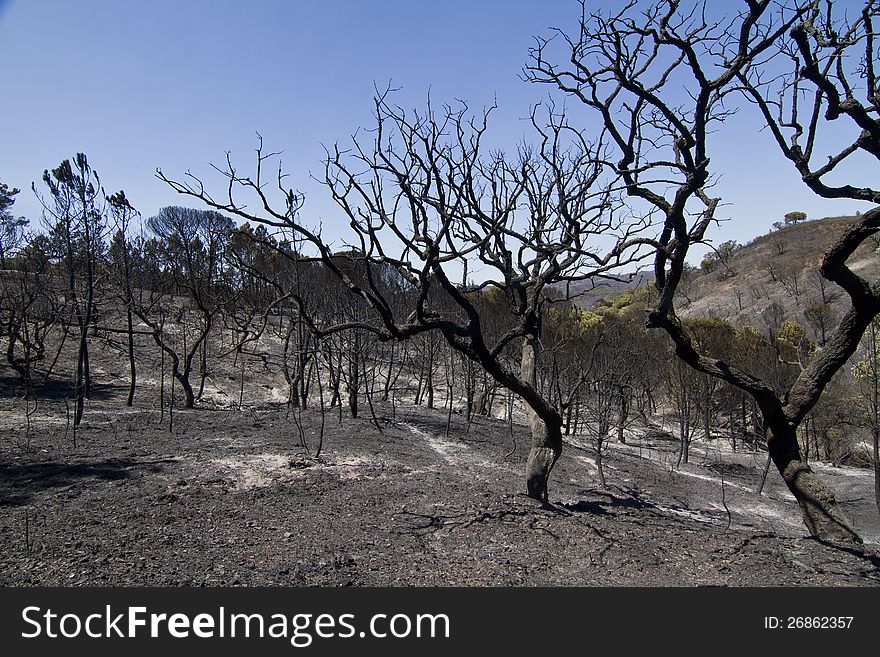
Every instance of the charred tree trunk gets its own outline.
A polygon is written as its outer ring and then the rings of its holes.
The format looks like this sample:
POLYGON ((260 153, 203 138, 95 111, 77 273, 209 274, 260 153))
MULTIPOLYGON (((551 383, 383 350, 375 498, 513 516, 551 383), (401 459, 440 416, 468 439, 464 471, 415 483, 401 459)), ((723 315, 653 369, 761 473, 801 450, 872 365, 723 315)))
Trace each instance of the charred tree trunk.
MULTIPOLYGON (((296 357, 299 401, 299 408, 306 409, 308 405, 308 398, 311 385, 311 368, 312 370, 311 358, 308 352, 307 336, 302 322, 297 322, 297 353, 296 357)), ((296 393, 296 384, 293 389, 296 393)))
POLYGON ((476 396, 474 402, 474 414, 488 416, 488 408, 487 391, 484 387, 476 396))
POLYGON ((419 369, 419 373, 415 395, 414 402, 417 406, 421 404, 421 400, 423 387, 424 373, 424 362, 419 369))
POLYGON ((600 434, 596 441, 596 464, 600 483, 602 490, 607 489, 607 485, 604 470, 603 456, 604 442, 604 437, 600 434))
POLYGON ((465 373, 464 371, 465 385, 465 403, 466 421, 469 426, 472 421, 475 407, 476 387, 476 377, 471 368, 467 367, 467 363, 464 363, 465 373))
POLYGON ((392 342, 390 346, 390 351, 386 377, 385 378, 383 389, 382 401, 388 401, 393 382, 396 377, 393 376, 395 367, 395 354, 394 343, 392 342))
POLYGON ((90 237, 89 222, 84 218, 83 225, 85 229, 84 234, 86 245, 86 289, 85 312, 81 329, 79 350, 78 369, 80 360, 83 368, 78 374, 82 376, 81 398, 78 399, 76 425, 82 419, 84 399, 91 399, 91 374, 88 335, 88 328, 95 318, 95 281, 93 243, 94 236, 90 237))
POLYGON ((768 423, 768 447, 770 456, 786 484, 799 503, 806 527, 812 535, 823 540, 848 544, 861 542, 860 538, 848 519, 839 508, 833 493, 811 469, 801 456, 797 438, 796 427, 782 422, 768 423))
POLYGON ((164 421, 165 407, 165 351, 160 347, 160 421, 164 421))
POLYGON ((433 379, 434 363, 434 345, 433 340, 429 340, 429 351, 428 355, 426 380, 427 400, 427 406, 430 410, 434 408, 434 383, 433 379))
POLYGON ((618 440, 621 444, 626 444, 624 430, 629 414, 629 406, 627 394, 625 388, 621 386, 619 390, 619 412, 617 432, 618 440))
POLYGON ((875 425, 874 429, 872 430, 873 448, 874 489, 875 493, 875 503, 879 513, 880 511, 880 433, 875 425))
POLYGON ((6 328, 8 339, 6 353, 6 358, 7 362, 19 375, 20 379, 26 386, 29 391, 31 385, 30 374, 30 370, 27 366, 27 358, 23 361, 19 360, 15 354, 16 346, 19 340, 22 321, 20 320, 16 321, 11 319, 6 328))
POLYGON ((289 361, 291 340, 294 328, 294 324, 292 320, 290 325, 286 332, 282 342, 283 346, 282 357, 282 372, 286 383, 288 387, 288 397, 287 406, 295 405, 298 399, 295 388, 295 383, 291 375, 289 361))
MULTIPOLYGON (((342 405, 341 394, 343 368, 343 357, 340 352, 337 365, 334 366, 332 360, 328 360, 329 366, 332 394, 330 406, 338 405, 341 409, 342 405)), ((330 351, 328 351, 328 359, 330 358, 330 351)))
POLYGON ((356 331, 353 336, 353 344, 349 351, 348 363, 349 367, 347 386, 349 409, 351 418, 357 418, 359 411, 359 400, 360 374, 358 366, 358 360, 362 357, 361 349, 360 337, 356 331))
POLYGON ((173 358, 173 367, 172 372, 175 378, 180 384, 184 391, 185 399, 185 406, 188 410, 194 407, 195 397, 195 392, 189 380, 190 368, 188 364, 185 367, 183 371, 178 370, 179 362, 177 358, 173 358))
POLYGON ((136 365, 134 351, 133 313, 129 304, 127 311, 128 348, 130 372, 130 385, 126 405, 129 407, 133 406, 133 402, 136 388, 136 365))
POLYGON ((712 400, 712 393, 708 375, 703 376, 704 395, 703 422, 703 431, 707 444, 711 437, 712 400))
POLYGON ((206 338, 201 344, 199 349, 200 355, 200 367, 199 388, 197 398, 201 401, 204 391, 207 374, 207 356, 208 342, 206 338))
POLYGON ((302 347, 297 359, 299 370, 298 376, 299 384, 300 408, 305 409, 308 407, 309 394, 311 387, 312 365, 310 357, 304 351, 302 347))
POLYGON ((686 464, 689 462, 689 448, 691 437, 690 412, 690 408, 687 400, 680 406, 679 413, 679 421, 680 441, 677 465, 686 464))
MULTIPOLYGON (((532 406, 527 405, 527 414, 531 435, 531 445, 526 466, 526 473, 528 496, 547 503, 548 495, 548 482, 551 470, 561 454, 562 444, 561 422, 559 418, 541 418, 532 406)), ((537 356, 534 338, 530 337, 523 340, 520 377, 534 388, 536 383, 537 356)))
POLYGON ((84 401, 87 396, 86 391, 87 387, 85 374, 87 367, 88 342, 87 337, 87 324, 80 327, 76 369, 75 374, 75 396, 74 419, 74 426, 78 426, 82 419, 84 411, 84 401))

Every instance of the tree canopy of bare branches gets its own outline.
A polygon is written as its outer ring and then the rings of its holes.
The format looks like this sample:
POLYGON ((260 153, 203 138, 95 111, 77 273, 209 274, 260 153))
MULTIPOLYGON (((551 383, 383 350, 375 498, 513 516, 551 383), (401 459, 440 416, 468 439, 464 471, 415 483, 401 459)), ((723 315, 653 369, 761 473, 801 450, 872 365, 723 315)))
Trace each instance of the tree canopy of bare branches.
MULTIPOLYGON (((349 242, 338 253, 316 228, 307 227, 300 219, 301 195, 286 187, 280 168, 276 181, 283 200, 279 210, 273 207, 269 186, 261 174, 271 156, 258 149, 255 176, 241 176, 229 158, 224 170, 228 187, 223 197, 212 196, 200 179, 172 180, 159 171, 158 175, 180 193, 199 198, 208 206, 286 232, 303 245, 295 257, 320 261, 370 313, 366 316, 329 325, 311 319, 314 333, 325 335, 349 329, 368 331, 383 341, 405 340, 429 331, 438 331, 454 349, 484 368, 493 379, 521 397, 529 408, 533 443, 525 470, 529 495, 546 501, 548 476, 562 449, 561 413, 536 386, 535 374, 540 351, 542 313, 559 285, 610 275, 643 257, 648 222, 624 220, 614 189, 602 185, 604 143, 601 138, 591 143, 551 111, 543 124, 535 110, 531 119, 537 135, 534 145, 522 145, 511 155, 484 146, 492 109, 473 116, 465 106, 428 107, 424 113, 403 111, 384 93, 375 98, 375 128, 355 136, 349 147, 328 148, 323 180, 348 226, 349 242), (510 320, 502 332, 488 331, 480 308, 489 289, 495 289, 506 300, 510 320), (257 199, 253 210, 244 205, 257 199)), ((305 303, 298 301, 303 318, 313 317, 305 303)))
POLYGON ((879 154, 874 32, 877 4, 869 0, 857 16, 832 16, 834 2, 773 3, 768 0, 746 0, 735 9, 726 4, 722 10, 708 3, 667 0, 656 3, 630 2, 618 11, 583 13, 577 30, 538 40, 525 73, 531 81, 552 84, 597 114, 616 151, 615 170, 630 197, 663 219, 654 265, 655 283, 660 296, 647 325, 663 329, 675 344, 676 354, 690 366, 750 393, 762 410, 772 459, 801 506, 806 526, 814 536, 832 541, 857 542, 861 541, 831 493, 800 456, 796 428, 818 400, 829 381, 857 348, 860 336, 878 311, 878 288, 846 268, 846 260, 863 240, 877 231, 880 209, 871 209, 825 254, 821 276, 840 285, 850 296, 853 304, 824 348, 781 396, 766 382, 731 363, 702 353, 675 311, 673 302, 691 246, 705 241, 721 199, 711 196, 714 173, 710 161, 715 131, 724 136, 726 118, 747 100, 757 105, 783 155, 793 163, 809 189, 822 196, 878 202, 876 190, 827 182, 848 158, 865 154, 869 160, 879 154), (816 147, 818 133, 836 120, 853 122, 857 137, 817 164, 816 147))

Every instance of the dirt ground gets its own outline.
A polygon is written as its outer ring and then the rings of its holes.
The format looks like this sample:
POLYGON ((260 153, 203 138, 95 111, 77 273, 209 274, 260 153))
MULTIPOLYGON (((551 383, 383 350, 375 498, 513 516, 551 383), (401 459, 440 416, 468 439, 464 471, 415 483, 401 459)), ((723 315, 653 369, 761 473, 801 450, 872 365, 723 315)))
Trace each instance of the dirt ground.
MULTIPOLYGON (((124 408, 124 386, 98 388, 73 444, 62 396, 44 388, 27 430, 24 401, 16 397, 13 380, 0 379, 0 585, 283 585, 378 586, 393 585, 874 586, 880 583, 880 561, 832 549, 806 537, 794 503, 773 471, 761 498, 755 495, 764 455, 733 454, 711 446, 695 447, 691 465, 672 468, 675 443, 635 430, 625 445, 612 444, 606 456, 608 490, 600 490, 593 457, 578 438, 572 438, 551 477, 551 504, 542 506, 524 495, 525 427, 480 417, 468 427, 460 414, 453 414, 447 436, 447 411, 407 405, 378 406, 380 432, 366 410, 360 419, 326 415, 322 454, 314 459, 322 420, 317 410, 289 411, 281 404, 264 403, 241 411, 218 405, 174 412, 173 425, 141 394, 132 409, 124 408)), ((836 490, 875 554, 880 533, 866 472, 833 471, 836 490)))

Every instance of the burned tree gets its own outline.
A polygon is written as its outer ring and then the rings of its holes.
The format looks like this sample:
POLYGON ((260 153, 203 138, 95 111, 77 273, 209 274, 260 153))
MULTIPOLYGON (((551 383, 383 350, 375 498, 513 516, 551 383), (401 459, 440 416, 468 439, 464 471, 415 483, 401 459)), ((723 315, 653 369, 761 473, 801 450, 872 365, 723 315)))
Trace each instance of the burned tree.
POLYGON ((703 352, 677 316, 673 302, 691 246, 704 242, 721 200, 710 195, 713 180, 710 166, 711 134, 722 126, 744 96, 758 105, 782 152, 794 163, 809 188, 824 197, 880 201, 876 190, 822 182, 844 161, 857 153, 869 160, 880 155, 874 35, 875 3, 869 1, 861 15, 849 24, 835 24, 830 14, 833 3, 806 2, 778 5, 766 0, 744 2, 740 10, 727 15, 711 15, 718 7, 670 0, 657 3, 630 3, 616 14, 583 13, 578 30, 570 35, 558 30, 556 39, 538 40, 526 73, 533 81, 552 84, 598 114, 617 151, 616 172, 636 208, 659 214, 663 222, 653 273, 660 298, 648 317, 648 326, 663 329, 674 343, 676 355, 690 366, 750 393, 761 410, 771 457, 800 506, 808 531, 820 539, 848 543, 861 541, 829 489, 807 465, 797 443, 797 429, 831 379, 857 348, 861 335, 880 308, 879 289, 847 268, 846 260, 863 240, 880 229, 880 209, 870 210, 826 252, 821 275, 841 286, 852 297, 852 306, 822 350, 782 394, 747 370, 703 352), (816 154, 816 135, 832 121, 853 121, 859 136, 826 159, 816 154), (778 74, 787 56, 791 75, 778 74))
POLYGON ((550 285, 611 274, 617 267, 634 262, 646 224, 621 222, 612 192, 600 185, 602 143, 590 144, 555 116, 546 128, 532 115, 539 139, 535 148, 521 147, 514 156, 488 152, 483 143, 491 110, 472 118, 465 107, 447 108, 438 114, 429 108, 425 114, 403 112, 384 95, 375 100, 377 126, 368 138, 355 138, 351 151, 329 149, 325 170, 325 183, 350 228, 349 257, 365 264, 357 280, 341 265, 323 234, 300 223, 301 196, 285 186, 280 170, 276 181, 285 201, 277 209, 261 172, 270 156, 259 150, 255 177, 242 176, 227 158, 225 196, 213 197, 199 179, 171 180, 159 170, 158 175, 180 193, 197 197, 214 209, 295 234, 313 252, 310 258, 319 261, 369 313, 367 318, 326 325, 301 302, 300 312, 319 336, 355 329, 371 333, 382 341, 405 340, 434 330, 454 349, 478 364, 497 382, 523 398, 529 410, 532 439, 526 470, 528 495, 546 501, 549 475, 562 449, 562 414, 537 386, 536 368, 541 355, 541 323, 550 285), (496 338, 487 334, 480 311, 482 297, 493 287, 506 298, 510 327, 496 338), (468 287, 458 284, 463 268, 481 281, 468 287), (256 197, 259 213, 245 207, 245 194, 256 197))
POLYGON ((90 397, 91 375, 89 345, 89 330, 95 323, 97 311, 97 294, 99 286, 99 266, 105 251, 106 210, 103 192, 98 174, 90 165, 85 155, 80 153, 71 161, 66 159, 52 171, 44 171, 42 179, 50 195, 46 199, 34 187, 44 211, 44 218, 54 252, 66 279, 66 305, 77 331, 77 354, 73 385, 74 389, 74 427, 82 421, 85 399, 90 397))
POLYGON ((54 297, 50 282, 49 261, 36 247, 28 232, 26 218, 12 215, 11 209, 19 190, 9 188, 5 183, 0 183, 0 337, 5 343, 4 349, 6 362, 18 375, 25 388, 25 398, 31 396, 33 383, 33 368, 44 356, 46 348, 46 337, 54 325, 61 310, 54 297))
POLYGON ((857 14, 835 13, 833 3, 810 3, 804 19, 797 23, 779 49, 789 72, 772 78, 756 67, 749 67, 738 78, 748 98, 758 107, 780 151, 800 175, 807 188, 822 198, 865 201, 873 205, 827 250, 819 271, 822 278, 840 287, 850 299, 850 305, 833 331, 821 326, 822 351, 792 386, 783 415, 774 432, 797 426, 819 400, 826 385, 856 351, 863 336, 880 311, 880 282, 868 280, 848 267, 847 260, 863 242, 880 232, 880 188, 851 184, 838 183, 846 165, 857 164, 864 172, 874 172, 880 156, 880 90, 876 70, 880 56, 875 25, 880 17, 880 7, 872 0, 866 0, 857 14), (834 140, 830 151, 818 145, 830 135, 834 140), (848 132, 855 136, 847 142, 841 136, 848 132))
POLYGON ((177 207, 165 207, 146 224, 157 237, 144 244, 144 275, 148 280, 139 286, 138 297, 132 308, 138 318, 148 326, 155 343, 171 360, 172 374, 183 389, 187 408, 194 407, 196 395, 190 379, 195 359, 211 333, 216 317, 235 294, 222 278, 230 236, 233 228, 232 220, 216 212, 177 207), (170 313, 175 315, 175 322, 167 322, 170 313))
POLYGON ((109 246, 109 263, 112 282, 117 291, 118 298, 125 305, 126 315, 127 353, 129 361, 129 390, 126 403, 130 408, 133 404, 137 382, 137 372, 134 341, 135 331, 133 317, 134 296, 132 287, 133 271, 133 248, 129 240, 129 234, 132 221, 140 215, 130 203, 122 190, 107 199, 116 229, 109 246))
POLYGON ((15 197, 20 193, 19 189, 11 188, 5 183, 0 183, 0 263, 5 270, 8 259, 15 254, 22 245, 25 238, 25 230, 28 222, 24 217, 14 217, 11 209, 15 202, 15 197))

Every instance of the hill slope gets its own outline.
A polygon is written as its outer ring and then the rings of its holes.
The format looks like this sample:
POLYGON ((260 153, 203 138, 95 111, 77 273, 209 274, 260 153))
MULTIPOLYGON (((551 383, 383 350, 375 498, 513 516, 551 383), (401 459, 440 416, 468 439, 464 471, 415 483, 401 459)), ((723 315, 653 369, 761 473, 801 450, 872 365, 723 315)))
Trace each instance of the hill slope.
MULTIPOLYGON (((759 325, 775 303, 781 308, 783 316, 804 323, 804 310, 818 304, 829 304, 835 323, 849 302, 839 287, 822 279, 819 269, 824 253, 845 230, 856 221, 856 217, 845 216, 828 218, 795 224, 756 238, 748 244, 736 249, 725 263, 719 263, 711 272, 703 268, 690 274, 680 287, 678 306, 683 316, 712 316, 736 323, 741 321, 759 325)), ((880 257, 875 252, 877 245, 867 240, 848 261, 852 270, 872 280, 880 279, 880 257)))
MULTIPOLYGON (((739 246, 723 261, 717 260, 713 267, 702 267, 689 271, 679 286, 676 306, 682 317, 710 316, 735 323, 747 323, 760 327, 774 319, 792 319, 809 326, 804 314, 806 309, 825 304, 829 307, 829 328, 835 324, 848 305, 848 298, 839 287, 823 279, 818 271, 825 252, 844 231, 858 219, 851 215, 814 220, 792 225, 755 238, 746 245, 739 246)), ((572 285, 567 289, 576 306, 592 309, 599 300, 614 298, 627 289, 652 284, 653 276, 649 270, 620 276, 620 281, 590 281, 572 285)), ((860 247, 849 260, 850 269, 871 280, 880 280, 880 257, 877 244, 869 240, 860 247)))

